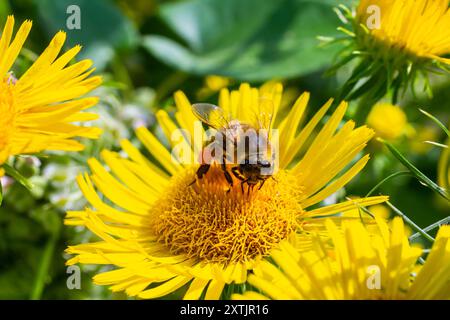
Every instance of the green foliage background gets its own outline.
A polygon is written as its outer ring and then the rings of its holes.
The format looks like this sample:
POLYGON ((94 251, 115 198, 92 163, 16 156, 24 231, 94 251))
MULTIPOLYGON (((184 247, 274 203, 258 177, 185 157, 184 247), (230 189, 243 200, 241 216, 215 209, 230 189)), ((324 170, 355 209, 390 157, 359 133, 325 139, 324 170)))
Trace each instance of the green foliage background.
MULTIPOLYGON (((60 29, 68 32, 67 48, 77 44, 83 44, 83 52, 78 58, 93 58, 98 73, 104 75, 105 85, 94 93, 102 98, 96 109, 102 118, 94 124, 104 128, 105 133, 99 141, 86 141, 87 149, 79 154, 52 153, 35 157, 19 157, 11 164, 35 185, 31 191, 9 180, 4 186, 4 199, 0 211, 0 299, 81 299, 126 298, 120 294, 112 294, 106 289, 92 284, 91 275, 106 269, 93 266, 83 266, 81 290, 68 290, 64 250, 67 245, 85 242, 94 237, 85 229, 62 226, 65 210, 80 209, 86 204, 74 181, 77 174, 86 170, 86 159, 97 156, 103 148, 118 150, 119 138, 130 138, 138 145, 132 129, 139 124, 144 124, 158 133, 153 114, 159 108, 173 110, 172 92, 181 88, 193 101, 199 98, 199 90, 204 87, 204 76, 215 74, 232 78, 232 86, 237 87, 240 81, 249 81, 256 86, 269 79, 282 80, 288 92, 294 95, 306 90, 311 92, 310 115, 330 97, 335 97, 351 69, 345 68, 332 77, 325 77, 324 72, 335 60, 340 46, 322 47, 316 36, 340 36, 336 28, 341 24, 331 8, 340 3, 350 5, 352 1, 314 0, 197 0, 177 1, 135 0, 2 0, 0 4, 0 26, 4 24, 7 14, 15 14, 16 21, 33 20, 32 32, 15 67, 15 72, 20 75, 46 46, 53 35, 60 29), (81 30, 66 30, 67 7, 74 4, 81 8, 81 30)), ((449 215, 450 205, 411 176, 403 176, 386 182, 377 192, 390 195, 391 202, 420 226, 424 227, 449 215)), ((421 107, 445 123, 449 122, 450 80, 448 76, 433 77, 434 99, 419 91, 417 98, 407 94, 400 102, 408 116, 410 124, 417 132, 434 131, 433 140, 444 144, 444 133, 417 109, 421 107)), ((363 196, 382 179, 395 172, 407 170, 379 142, 373 142, 368 148, 372 156, 370 164, 339 196, 354 195, 363 196)), ((403 138, 394 142, 395 146, 427 176, 436 181, 437 164, 441 149, 430 147, 419 153, 416 146, 424 146, 420 138, 403 138)), ((217 94, 213 93, 204 99, 214 102, 217 94)), ((347 117, 351 118, 356 108, 353 104, 347 117)))

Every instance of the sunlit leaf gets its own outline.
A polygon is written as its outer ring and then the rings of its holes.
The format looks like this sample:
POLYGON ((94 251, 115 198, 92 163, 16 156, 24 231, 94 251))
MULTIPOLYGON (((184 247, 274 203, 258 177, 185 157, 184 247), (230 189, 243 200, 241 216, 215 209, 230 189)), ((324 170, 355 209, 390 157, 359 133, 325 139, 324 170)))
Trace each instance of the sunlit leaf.
POLYGON ((199 75, 217 74, 243 80, 265 80, 275 78, 288 78, 310 73, 330 64, 338 48, 332 46, 320 47, 317 36, 333 36, 338 35, 339 20, 332 8, 340 3, 349 1, 318 0, 314 1, 304 0, 264 1, 256 0, 192 0, 160 6, 160 17, 177 35, 184 43, 158 35, 151 35, 144 38, 143 44, 146 49, 163 62, 179 70, 199 75))
POLYGON ((116 7, 112 1, 100 0, 41 0, 36 2, 37 8, 41 19, 40 24, 46 27, 46 31, 49 37, 52 37, 57 31, 62 30, 66 31, 68 35, 67 40, 67 46, 72 46, 79 44, 84 47, 77 59, 88 58, 93 60, 97 69, 103 69, 114 56, 114 51, 133 47, 138 42, 138 36, 134 26, 122 12, 116 7), (72 11, 67 12, 70 5, 75 5, 79 7, 80 11, 80 29, 68 30, 67 21, 71 15, 72 11))

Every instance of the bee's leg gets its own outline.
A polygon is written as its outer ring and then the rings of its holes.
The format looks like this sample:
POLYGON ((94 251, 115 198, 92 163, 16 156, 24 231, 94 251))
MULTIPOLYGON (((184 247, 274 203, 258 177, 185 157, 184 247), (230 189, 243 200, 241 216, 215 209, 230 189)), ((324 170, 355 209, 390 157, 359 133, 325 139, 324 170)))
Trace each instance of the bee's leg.
POLYGON ((189 186, 193 185, 197 180, 198 179, 202 179, 205 174, 207 173, 210 168, 210 164, 203 164, 197 169, 196 173, 197 179, 190 183, 189 186))
POLYGON ((224 161, 221 165, 221 167, 223 171, 225 178, 227 181, 229 185, 229 190, 228 188, 227 193, 231 191, 231 189, 233 186, 233 181, 232 177, 228 171, 227 170, 225 162, 224 161))
POLYGON ((262 188, 266 180, 267 179, 259 179, 262 181, 258 189, 259 190, 262 188))
POLYGON ((236 167, 232 167, 231 172, 232 170, 233 175, 238 179, 242 181, 246 180, 245 179, 244 175, 243 177, 242 175, 239 171, 239 167, 237 165, 236 167))
POLYGON ((240 184, 241 188, 241 191, 245 196, 244 185, 246 182, 248 185, 248 179, 242 179, 240 184))
POLYGON ((231 170, 234 176, 241 181, 240 185, 242 193, 244 194, 244 183, 248 182, 248 179, 244 179, 246 178, 241 174, 239 170, 239 166, 235 166, 234 168, 233 166, 231 170))
POLYGON ((209 171, 211 165, 209 164, 202 164, 198 169, 196 173, 198 179, 202 179, 205 174, 209 171))

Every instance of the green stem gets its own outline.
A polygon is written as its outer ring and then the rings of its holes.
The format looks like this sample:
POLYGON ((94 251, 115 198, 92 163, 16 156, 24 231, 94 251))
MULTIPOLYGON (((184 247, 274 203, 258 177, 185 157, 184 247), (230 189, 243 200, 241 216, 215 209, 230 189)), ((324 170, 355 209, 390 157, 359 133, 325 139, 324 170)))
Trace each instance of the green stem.
POLYGON ((373 106, 378 100, 379 99, 374 99, 365 95, 360 99, 358 103, 356 112, 353 118, 357 124, 362 125, 366 123, 366 119, 368 116, 373 106))
POLYGON ((419 108, 419 111, 425 115, 438 125, 446 134, 450 139, 450 132, 446 127, 441 121, 431 114, 427 112, 426 111, 419 108))
POLYGON ((45 285, 46 280, 48 276, 48 273, 51 261, 54 254, 55 248, 60 235, 60 227, 58 226, 51 234, 48 240, 44 249, 40 263, 33 286, 32 292, 30 298, 30 299, 34 300, 38 300, 41 298, 45 285))
POLYGON ((435 239, 432 237, 425 231, 416 224, 403 213, 397 208, 388 201, 385 203, 397 214, 409 225, 414 229, 420 233, 425 238, 431 242, 434 242, 435 239))
POLYGON ((20 54, 28 60, 33 62, 36 61, 39 56, 31 50, 24 48, 22 48, 20 54))
POLYGON ((176 88, 180 86, 188 77, 189 76, 185 73, 180 71, 177 71, 165 79, 156 89, 156 96, 153 104, 154 106, 158 106, 158 105, 162 99, 163 99, 169 94, 176 88))
MULTIPOLYGON (((440 220, 430 225, 423 229, 423 231, 427 232, 432 230, 440 226, 449 222, 450 222, 450 217, 446 217, 446 218, 440 220)), ((411 241, 420 236, 420 233, 416 233, 411 236, 410 235, 409 241, 411 241)))
POLYGON ((125 84, 126 88, 124 91, 124 95, 126 99, 130 99, 133 89, 133 83, 128 71, 126 67, 125 67, 121 58, 118 54, 116 54, 112 61, 112 65, 111 63, 112 68, 115 78, 116 79, 124 84, 125 84))
POLYGON ((387 181, 395 177, 400 176, 407 175, 411 175, 411 173, 407 171, 400 171, 402 172, 397 172, 392 174, 385 178, 371 189, 367 194, 365 197, 369 197, 374 192, 383 184, 387 181))
POLYGON ((33 185, 30 181, 14 168, 6 163, 2 166, 6 174, 7 175, 11 177, 16 181, 18 182, 26 188, 31 191, 32 190, 34 186, 33 185))

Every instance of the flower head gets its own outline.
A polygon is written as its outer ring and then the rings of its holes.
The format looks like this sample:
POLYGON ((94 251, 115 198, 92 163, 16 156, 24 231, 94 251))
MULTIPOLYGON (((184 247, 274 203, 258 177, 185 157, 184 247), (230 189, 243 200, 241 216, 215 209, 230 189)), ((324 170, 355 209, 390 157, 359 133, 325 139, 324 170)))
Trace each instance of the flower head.
POLYGON ((405 90, 410 84, 413 88, 417 75, 427 77, 427 71, 432 66, 449 71, 450 59, 444 57, 450 53, 450 13, 448 0, 400 0, 396 1, 384 0, 361 0, 354 15, 346 8, 347 16, 352 24, 352 30, 343 29, 349 37, 349 44, 347 48, 347 53, 337 67, 359 57, 361 61, 344 87, 343 91, 346 95, 355 98, 364 94, 377 101, 386 94, 392 88, 394 104, 401 89, 405 90), (356 90, 356 85, 361 78, 367 78, 360 88, 356 90))
POLYGON ((85 98, 77 99, 98 86, 102 82, 99 76, 89 77, 93 70, 91 60, 86 60, 67 66, 80 50, 81 46, 76 46, 58 57, 67 36, 64 32, 58 32, 45 50, 25 73, 16 79, 12 71, 13 65, 31 29, 32 24, 29 20, 23 23, 13 39, 14 18, 9 15, 0 40, 0 111, 1 115, 0 124, 0 166, 11 155, 36 153, 45 150, 58 150, 77 151, 83 149, 83 145, 71 138, 78 137, 97 138, 100 132, 98 128, 86 128, 70 123, 87 121, 96 119, 96 114, 80 112, 98 103, 96 98, 85 98))
POLYGON ((373 106, 368 116, 367 121, 368 125, 375 130, 376 135, 384 139, 391 140, 398 139, 403 133, 404 135, 407 125, 407 119, 406 115, 403 110, 399 107, 388 103, 380 103, 373 106))
POLYGON ((277 266, 266 260, 258 265, 254 270, 254 275, 249 276, 248 281, 251 285, 260 290, 262 294, 250 291, 240 295, 233 295, 237 299, 340 299, 350 300, 385 299, 450 299, 450 226, 441 226, 434 244, 423 266, 416 262, 424 251, 409 244, 402 219, 396 216, 390 227, 382 220, 378 220, 379 234, 369 233, 362 223, 358 221, 344 222, 341 232, 331 220, 326 223, 332 239, 332 250, 319 237, 314 250, 300 254, 288 243, 283 243, 271 255, 277 266))
MULTIPOLYGON (((374 50, 386 48, 404 55, 408 59, 412 62, 422 59, 431 59, 450 64, 450 59, 443 58, 442 56, 450 53, 450 21, 449 0, 417 0, 413 1, 405 0, 396 1, 382 0, 377 1, 371 0, 361 0, 357 10, 357 22, 361 25, 366 25, 369 31, 360 29, 363 45, 374 50), (378 25, 367 26, 372 14, 377 14, 376 10, 379 10, 379 15, 372 18, 379 18, 378 25)), ((381 51, 377 54, 384 54, 381 51)))
MULTIPOLYGON (((234 118, 248 123, 258 109, 260 99, 273 102, 275 119, 271 125, 278 129, 280 138, 279 155, 280 170, 259 189, 248 192, 242 190, 238 178, 231 178, 234 183, 231 188, 220 165, 213 163, 207 173, 195 183, 198 164, 177 160, 155 135, 144 128, 137 129, 137 136, 152 156, 148 159, 126 139, 120 143, 128 157, 124 158, 117 153, 105 150, 101 154, 109 170, 95 159, 88 160, 92 173, 77 177, 79 186, 92 207, 82 211, 68 212, 66 222, 70 225, 84 225, 101 238, 99 242, 70 246, 66 252, 75 255, 67 264, 83 263, 115 265, 116 269, 95 276, 94 283, 111 286, 112 290, 143 298, 158 298, 189 284, 185 298, 219 299, 225 284, 241 284, 246 281, 248 272, 281 241, 288 239, 296 243, 299 248, 311 246, 308 230, 324 231, 322 217, 345 212, 360 206, 372 205, 385 201, 386 197, 379 197, 351 200, 326 207, 317 206, 320 202, 341 188, 361 170, 369 159, 365 155, 349 167, 350 162, 359 154, 373 135, 373 131, 365 126, 356 128, 352 120, 340 126, 347 104, 342 102, 317 135, 312 134, 332 104, 331 100, 324 105, 300 131, 298 127, 306 111, 309 95, 305 93, 299 97, 287 117, 276 119, 276 112, 281 100, 282 88, 279 83, 263 85, 259 90, 243 83, 238 91, 221 90, 219 106, 234 118)), ((165 111, 158 111, 157 117, 166 138, 175 146, 184 145, 188 149, 192 159, 196 159, 203 146, 201 141, 186 138, 195 136, 197 130, 204 134, 203 126, 196 126, 197 120, 192 111, 192 105, 182 92, 176 92, 175 97, 177 108, 174 122, 165 111), (185 129, 177 141, 170 139, 180 126, 185 129)))

